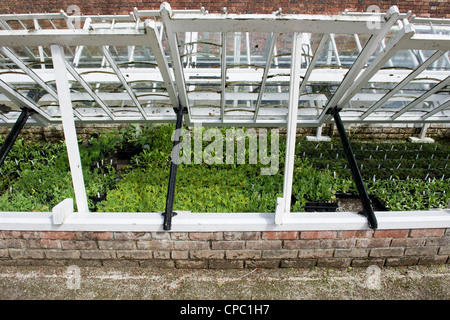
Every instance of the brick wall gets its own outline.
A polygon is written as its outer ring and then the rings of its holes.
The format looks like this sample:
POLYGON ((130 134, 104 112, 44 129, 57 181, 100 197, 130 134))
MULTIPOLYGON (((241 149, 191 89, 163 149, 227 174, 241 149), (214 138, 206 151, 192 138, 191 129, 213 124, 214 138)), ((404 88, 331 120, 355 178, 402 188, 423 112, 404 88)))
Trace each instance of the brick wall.
MULTIPOLYGON (((410 10, 419 17, 450 18, 450 3, 446 0, 420 0, 375 1, 359 0, 349 0, 342 2, 330 0, 280 0, 276 1, 262 0, 252 0, 246 1, 230 0, 226 1, 210 0, 193 1, 189 0, 173 0, 168 1, 173 9, 198 9, 202 6, 211 13, 222 12, 223 7, 227 7, 228 13, 271 13, 281 8, 284 13, 311 14, 337 14, 343 12, 346 8, 350 11, 365 12, 370 5, 377 5, 384 13, 391 5, 397 5, 402 13, 410 10)), ((158 9, 163 1, 147 0, 130 1, 126 0, 66 0, 58 1, 54 0, 24 1, 2 0, 0 4, 0 12, 4 14, 9 13, 34 13, 67 11, 68 7, 72 5, 79 6, 83 14, 128 14, 135 7, 142 10, 158 9)))
POLYGON ((235 268, 322 267, 366 267, 370 265, 387 266, 421 265, 450 263, 450 229, 400 229, 396 230, 320 231, 280 232, 113 232, 6 231, 0 231, 0 265, 67 265, 115 267, 119 266, 181 268, 235 268))
MULTIPOLYGON (((402 140, 406 141, 410 137, 415 137, 419 136, 421 129, 420 125, 383 125, 371 124, 372 125, 363 124, 359 125, 354 124, 350 125, 346 125, 347 133, 351 140, 402 140)), ((28 140, 39 141, 57 142, 65 139, 61 125, 50 125, 46 127, 26 127, 22 129, 19 138, 24 138, 28 140)), ((77 124, 77 137, 86 143, 94 134, 108 130, 120 129, 127 126, 127 124, 77 124)), ((450 130, 448 125, 438 124, 431 124, 427 131, 426 136, 437 140, 442 139, 450 139, 450 130)), ((334 125, 327 125, 323 128, 322 135, 336 138, 340 137, 334 125)), ((298 128, 297 133, 299 137, 316 135, 316 128, 298 128)), ((0 127, 0 136, 4 138, 11 132, 11 127, 0 127)), ((285 128, 280 128, 280 134, 285 134, 285 128)))

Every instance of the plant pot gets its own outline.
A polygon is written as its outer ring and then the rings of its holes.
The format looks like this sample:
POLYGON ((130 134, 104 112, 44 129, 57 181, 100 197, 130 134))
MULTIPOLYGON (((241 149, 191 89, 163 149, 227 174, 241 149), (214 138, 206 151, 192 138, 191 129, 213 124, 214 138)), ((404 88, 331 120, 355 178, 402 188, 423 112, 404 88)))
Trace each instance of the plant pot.
POLYGON ((127 146, 123 148, 117 150, 117 159, 122 160, 131 160, 133 156, 137 155, 138 154, 142 151, 142 148, 137 147, 133 146, 127 146))
POLYGON ((336 211, 338 207, 338 202, 334 202, 330 203, 326 202, 307 202, 304 208, 306 212, 336 212, 336 211))

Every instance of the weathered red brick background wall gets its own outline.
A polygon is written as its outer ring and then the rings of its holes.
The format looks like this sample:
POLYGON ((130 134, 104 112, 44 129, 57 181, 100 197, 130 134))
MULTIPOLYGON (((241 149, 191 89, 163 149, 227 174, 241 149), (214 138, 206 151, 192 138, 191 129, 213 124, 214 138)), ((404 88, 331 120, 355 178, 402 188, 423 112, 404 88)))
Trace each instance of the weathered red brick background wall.
POLYGON ((378 266, 400 266, 442 264, 449 263, 450 245, 450 229, 439 229, 363 230, 335 231, 239 232, 114 232, 0 231, 0 265, 48 265, 59 266, 76 264, 82 266, 192 268, 291 268, 332 267, 336 268, 378 266))
MULTIPOLYGON (((419 17, 450 18, 450 2, 446 0, 411 0, 389 1, 379 0, 375 1, 361 0, 349 0, 340 2, 332 0, 280 0, 276 1, 268 0, 249 0, 245 1, 239 0, 203 0, 199 1, 187 0, 174 0, 168 1, 174 9, 198 9, 202 6, 211 13, 221 12, 225 6, 229 13, 271 13, 281 8, 283 13, 311 14, 337 14, 342 12, 346 9, 356 12, 365 12, 372 5, 377 5, 384 13, 391 5, 397 5, 401 13, 410 10, 419 17)), ((48 0, 32 0, 24 1, 2 0, 0 4, 0 10, 1 14, 12 13, 36 13, 66 11, 69 6, 76 5, 81 9, 82 14, 128 14, 135 7, 142 10, 158 9, 163 1, 147 0, 130 1, 126 0, 70 0, 66 1, 48 0)))

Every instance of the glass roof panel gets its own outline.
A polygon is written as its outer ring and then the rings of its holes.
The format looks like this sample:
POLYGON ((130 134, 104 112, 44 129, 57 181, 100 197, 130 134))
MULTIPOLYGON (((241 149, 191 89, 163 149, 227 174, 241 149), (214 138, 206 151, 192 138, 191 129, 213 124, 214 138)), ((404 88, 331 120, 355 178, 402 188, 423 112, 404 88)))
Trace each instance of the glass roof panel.
MULTIPOLYGON (((98 121, 119 119, 125 121, 173 121, 178 102, 186 101, 189 120, 207 121, 227 125, 240 122, 269 125, 271 120, 280 120, 274 125, 285 125, 289 100, 294 32, 301 31, 301 91, 298 102, 298 125, 319 125, 331 119, 323 113, 331 100, 343 107, 343 117, 361 112, 364 118, 373 119, 372 115, 392 115, 391 110, 407 110, 409 104, 448 77, 450 69, 449 43, 450 21, 445 19, 429 19, 407 16, 414 29, 411 39, 400 38, 409 22, 399 19, 389 28, 367 29, 362 22, 370 16, 353 13, 335 17, 317 16, 320 23, 306 16, 288 15, 259 15, 242 17, 225 14, 210 15, 205 11, 172 11, 168 19, 158 11, 135 9, 131 15, 74 16, 70 13, 11 15, 0 15, 0 35, 3 45, 0 56, 0 104, 5 107, 0 112, 13 123, 14 116, 5 111, 8 107, 18 110, 18 104, 44 110, 48 121, 60 121, 54 72, 50 46, 56 42, 64 48, 74 113, 78 121, 98 121), (31 97, 43 88, 45 93, 34 103, 31 97), (390 56, 376 67, 378 60, 390 56), (400 46, 391 45, 399 39, 400 46)), ((448 97, 448 87, 444 87, 411 106, 405 113, 415 114, 420 110, 443 104, 448 97)), ((394 121, 388 117, 383 117, 387 122, 394 121)))

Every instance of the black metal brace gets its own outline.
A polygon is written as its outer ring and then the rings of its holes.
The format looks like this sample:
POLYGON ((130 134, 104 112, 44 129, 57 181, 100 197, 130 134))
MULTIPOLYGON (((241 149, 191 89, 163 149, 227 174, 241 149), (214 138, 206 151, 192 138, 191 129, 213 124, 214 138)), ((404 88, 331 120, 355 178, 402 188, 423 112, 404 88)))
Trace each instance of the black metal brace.
POLYGON ((27 108, 23 108, 21 113, 15 123, 10 132, 6 138, 0 150, 0 166, 3 164, 5 159, 12 147, 21 131, 29 117, 31 113, 29 109, 27 108))
POLYGON ((180 106, 177 111, 177 118, 172 152, 171 157, 171 162, 170 166, 169 179, 168 190, 166 200, 166 206, 165 211, 162 215, 164 216, 163 229, 166 230, 171 230, 171 225, 172 217, 177 214, 173 211, 173 205, 175 193, 176 175, 180 149, 179 145, 180 141, 181 131, 183 116, 183 110, 180 106))
POLYGON ((367 218, 369 227, 372 229, 376 229, 378 225, 372 206, 371 201, 367 193, 367 191, 364 185, 361 174, 357 165, 355 157, 351 147, 341 118, 339 112, 341 110, 335 107, 328 110, 329 114, 333 115, 336 126, 342 142, 344 151, 348 160, 350 167, 363 207, 364 211, 361 213, 367 218))
MULTIPOLYGON (((15 142, 22 129, 26 123, 30 115, 34 113, 34 111, 30 109, 26 108, 21 108, 22 111, 4 142, 0 150, 0 167, 3 164, 5 159, 15 142)), ((32 89, 28 91, 27 97, 34 101, 34 102, 38 102, 43 95, 45 95, 46 91, 38 88, 32 89)))

